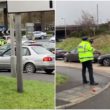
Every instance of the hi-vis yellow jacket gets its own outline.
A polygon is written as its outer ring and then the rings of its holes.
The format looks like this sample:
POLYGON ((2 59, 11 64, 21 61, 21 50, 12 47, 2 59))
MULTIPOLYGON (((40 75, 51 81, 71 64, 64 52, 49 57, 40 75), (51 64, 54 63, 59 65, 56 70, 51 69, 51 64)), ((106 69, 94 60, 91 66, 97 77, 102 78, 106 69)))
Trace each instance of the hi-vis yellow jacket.
POLYGON ((95 59, 94 58, 94 57, 93 53, 95 49, 94 49, 89 41, 82 41, 78 46, 78 54, 80 62, 84 62, 87 61, 95 59))

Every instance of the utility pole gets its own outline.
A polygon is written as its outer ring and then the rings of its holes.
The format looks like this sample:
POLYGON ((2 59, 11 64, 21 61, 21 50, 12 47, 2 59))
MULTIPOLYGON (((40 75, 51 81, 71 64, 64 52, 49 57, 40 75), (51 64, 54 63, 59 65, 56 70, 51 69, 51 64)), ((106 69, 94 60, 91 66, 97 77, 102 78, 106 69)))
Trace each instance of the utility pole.
POLYGON ((22 67, 23 69, 22 60, 22 53, 21 38, 21 14, 20 13, 16 13, 15 16, 15 23, 16 37, 16 60, 17 64, 16 64, 17 78, 17 91, 20 93, 24 92, 23 91, 23 82, 22 75, 23 71, 22 67))
POLYGON ((65 35, 65 39, 67 36, 67 31, 66 26, 66 22, 65 18, 61 18, 63 21, 64 19, 64 27, 65 35))
POLYGON ((99 12, 98 3, 97 6, 97 30, 99 27, 99 12))
POLYGON ((11 43, 11 73, 12 77, 15 77, 16 75, 16 64, 15 51, 15 44, 14 31, 14 19, 13 14, 9 14, 10 20, 10 29, 11 43))

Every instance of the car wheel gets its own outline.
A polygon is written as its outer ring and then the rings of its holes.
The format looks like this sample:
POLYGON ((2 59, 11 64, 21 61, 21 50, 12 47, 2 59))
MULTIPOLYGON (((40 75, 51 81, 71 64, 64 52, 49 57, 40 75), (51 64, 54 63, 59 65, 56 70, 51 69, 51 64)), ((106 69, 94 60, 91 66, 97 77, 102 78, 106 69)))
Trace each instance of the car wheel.
POLYGON ((41 39, 44 39, 45 37, 46 36, 41 36, 41 39))
POLYGON ((34 64, 30 63, 28 63, 25 65, 25 69, 26 73, 35 73, 36 72, 36 68, 35 68, 34 64))
POLYGON ((45 69, 45 71, 47 74, 51 74, 54 70, 55 69, 45 69))
POLYGON ((106 66, 110 66, 110 59, 109 58, 105 58, 103 61, 103 65, 106 66))
POLYGON ((67 57, 64 57, 64 62, 68 62, 68 61, 67 57))

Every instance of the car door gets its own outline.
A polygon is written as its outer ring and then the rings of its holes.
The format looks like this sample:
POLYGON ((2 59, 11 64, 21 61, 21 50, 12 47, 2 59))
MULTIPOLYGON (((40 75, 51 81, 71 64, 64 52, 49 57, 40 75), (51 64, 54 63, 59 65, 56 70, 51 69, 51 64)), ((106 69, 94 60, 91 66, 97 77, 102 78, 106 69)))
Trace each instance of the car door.
POLYGON ((78 53, 78 49, 76 48, 74 51, 74 55, 75 53, 74 57, 74 61, 79 61, 78 53))
POLYGON ((75 50, 72 50, 69 54, 69 56, 71 60, 72 61, 76 61, 76 55, 75 50))
POLYGON ((11 56, 11 50, 10 49, 8 50, 1 55, 0 58, 0 69, 9 69, 11 66, 10 60, 11 56))
POLYGON ((31 60, 31 55, 30 50, 26 47, 22 47, 22 52, 23 60, 23 64, 24 64, 29 61, 31 60))

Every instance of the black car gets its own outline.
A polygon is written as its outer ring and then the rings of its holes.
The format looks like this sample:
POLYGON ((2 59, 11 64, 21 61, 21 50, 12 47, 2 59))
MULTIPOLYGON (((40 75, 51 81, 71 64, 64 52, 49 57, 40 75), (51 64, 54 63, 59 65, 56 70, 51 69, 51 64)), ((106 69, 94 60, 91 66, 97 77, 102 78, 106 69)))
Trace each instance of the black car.
POLYGON ((57 48, 55 53, 56 55, 56 59, 63 58, 64 58, 65 53, 66 53, 68 52, 62 49, 57 48))
POLYGON ((104 54, 106 55, 102 55, 98 57, 98 63, 104 66, 110 66, 110 54, 104 54))
MULTIPOLYGON (((79 62, 78 53, 78 52, 77 48, 73 49, 72 51, 68 52, 64 55, 64 61, 67 62, 79 62)), ((94 61, 92 62, 97 62, 98 57, 102 54, 101 53, 97 51, 95 51, 94 54, 94 61)))

